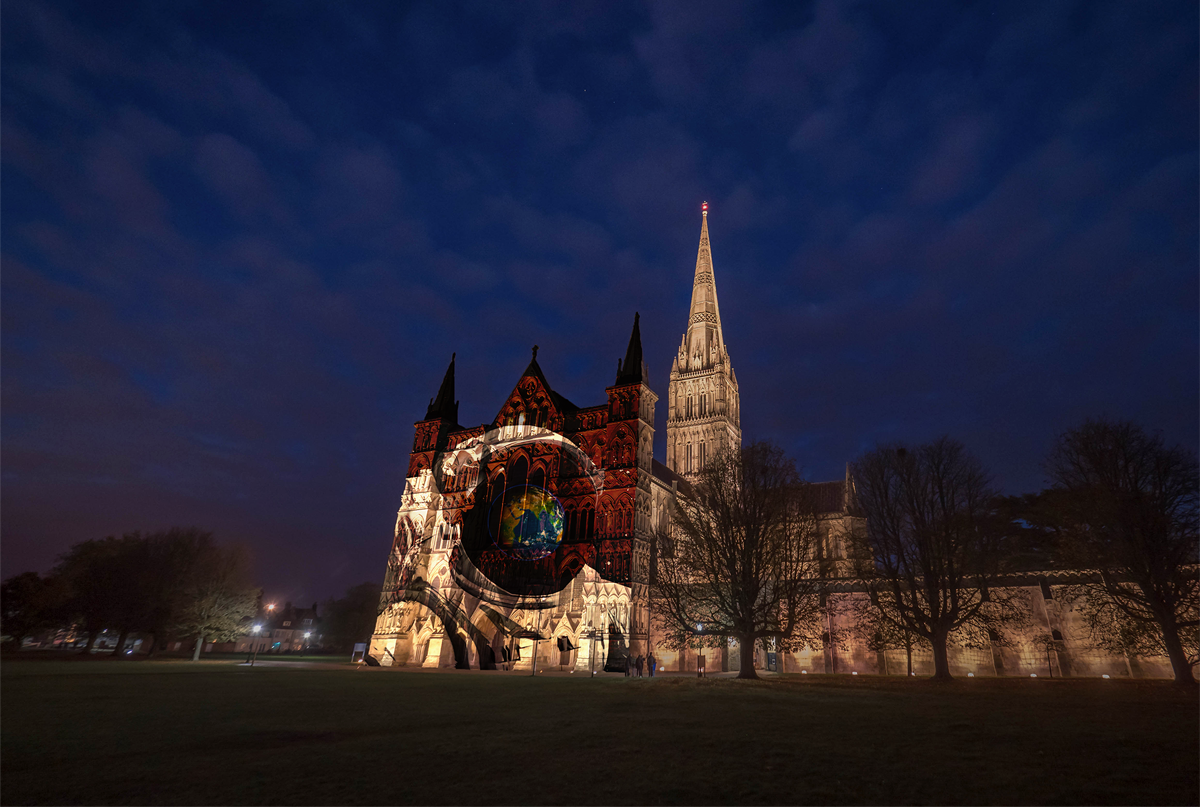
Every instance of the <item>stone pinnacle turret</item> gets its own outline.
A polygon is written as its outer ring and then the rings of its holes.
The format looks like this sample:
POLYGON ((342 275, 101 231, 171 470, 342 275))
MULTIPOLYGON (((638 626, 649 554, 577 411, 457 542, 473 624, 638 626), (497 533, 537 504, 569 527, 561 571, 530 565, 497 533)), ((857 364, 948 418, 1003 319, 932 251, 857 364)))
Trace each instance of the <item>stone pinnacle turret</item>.
POLYGON ((458 408, 458 403, 455 399, 455 354, 452 354, 452 358, 435 399, 431 399, 426 413, 425 420, 442 419, 450 423, 457 424, 458 408))

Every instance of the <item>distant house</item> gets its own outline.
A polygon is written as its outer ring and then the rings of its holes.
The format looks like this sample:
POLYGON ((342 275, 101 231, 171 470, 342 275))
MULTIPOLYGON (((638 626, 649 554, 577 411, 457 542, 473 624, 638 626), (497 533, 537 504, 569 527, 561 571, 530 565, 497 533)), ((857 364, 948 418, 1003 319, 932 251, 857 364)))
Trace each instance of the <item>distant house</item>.
POLYGON ((228 649, 237 652, 282 653, 294 653, 320 646, 322 640, 318 605, 314 602, 311 608, 296 607, 289 601, 279 608, 268 606, 262 609, 256 617, 255 625, 261 625, 259 633, 252 633, 228 645, 228 649))

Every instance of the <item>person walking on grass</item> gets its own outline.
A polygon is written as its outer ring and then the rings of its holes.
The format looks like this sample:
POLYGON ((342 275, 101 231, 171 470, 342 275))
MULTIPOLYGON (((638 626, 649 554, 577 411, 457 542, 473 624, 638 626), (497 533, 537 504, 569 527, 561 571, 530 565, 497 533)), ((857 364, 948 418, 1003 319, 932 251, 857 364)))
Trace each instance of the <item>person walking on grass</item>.
POLYGON ((637 677, 642 677, 643 675, 644 657, 639 654, 635 661, 635 665, 637 673, 637 677))
POLYGON ((652 652, 647 655, 647 664, 649 677, 654 677, 656 668, 657 661, 652 652))
POLYGON ((631 677, 632 660, 627 654, 624 659, 624 673, 625 677, 631 677))

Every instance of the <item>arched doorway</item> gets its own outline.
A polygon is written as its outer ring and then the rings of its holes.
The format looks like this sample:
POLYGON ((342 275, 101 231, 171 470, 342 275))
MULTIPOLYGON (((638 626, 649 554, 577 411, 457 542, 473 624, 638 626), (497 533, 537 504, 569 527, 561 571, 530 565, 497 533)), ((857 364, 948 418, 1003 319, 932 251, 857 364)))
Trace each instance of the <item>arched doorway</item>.
MULTIPOLYGON (((454 656, 456 669, 467 669, 471 668, 467 645, 468 640, 474 644, 478 661, 482 669, 495 669, 494 657, 490 650, 491 638, 483 633, 467 616, 458 605, 445 599, 431 586, 423 581, 414 581, 399 598, 403 601, 416 603, 424 607, 441 622, 444 632, 444 640, 450 642, 454 656), (491 666, 482 666, 491 661, 491 666)), ((428 653, 428 642, 423 652, 428 653)))

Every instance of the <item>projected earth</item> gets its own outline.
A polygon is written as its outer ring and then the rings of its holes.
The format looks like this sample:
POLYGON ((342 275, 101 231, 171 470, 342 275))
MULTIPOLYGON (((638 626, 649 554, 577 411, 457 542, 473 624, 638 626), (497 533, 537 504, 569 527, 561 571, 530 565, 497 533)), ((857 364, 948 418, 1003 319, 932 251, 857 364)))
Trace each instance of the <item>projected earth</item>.
POLYGON ((507 489, 492 506, 500 508, 498 523, 493 536, 497 546, 516 559, 533 560, 544 557, 554 552, 560 543, 564 521, 564 512, 561 504, 553 495, 541 488, 523 485, 507 489))

